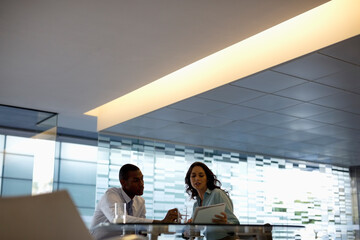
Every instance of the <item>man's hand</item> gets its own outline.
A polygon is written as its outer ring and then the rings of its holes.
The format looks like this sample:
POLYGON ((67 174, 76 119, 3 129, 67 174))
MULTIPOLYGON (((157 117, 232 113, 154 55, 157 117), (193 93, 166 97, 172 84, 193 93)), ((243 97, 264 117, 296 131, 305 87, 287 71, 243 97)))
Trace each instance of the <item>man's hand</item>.
POLYGON ((173 223, 177 221, 179 214, 179 212, 177 208, 173 208, 175 209, 170 209, 167 213, 164 219, 161 221, 159 222, 166 223, 173 223))

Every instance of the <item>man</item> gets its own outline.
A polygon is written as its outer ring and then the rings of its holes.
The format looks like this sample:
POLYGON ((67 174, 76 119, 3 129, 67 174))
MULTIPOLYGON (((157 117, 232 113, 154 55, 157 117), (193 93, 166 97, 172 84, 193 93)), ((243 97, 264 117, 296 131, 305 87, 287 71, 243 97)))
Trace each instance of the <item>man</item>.
POLYGON ((91 229, 101 223, 107 223, 112 222, 115 216, 115 202, 119 207, 119 213, 120 217, 122 213, 121 207, 126 203, 127 212, 126 219, 126 223, 173 223, 178 217, 177 209, 170 209, 164 219, 160 221, 145 218, 146 213, 145 202, 144 198, 142 198, 144 188, 143 175, 139 168, 137 166, 130 164, 124 164, 119 171, 119 180, 122 188, 111 188, 107 190, 98 203, 92 220, 91 229))

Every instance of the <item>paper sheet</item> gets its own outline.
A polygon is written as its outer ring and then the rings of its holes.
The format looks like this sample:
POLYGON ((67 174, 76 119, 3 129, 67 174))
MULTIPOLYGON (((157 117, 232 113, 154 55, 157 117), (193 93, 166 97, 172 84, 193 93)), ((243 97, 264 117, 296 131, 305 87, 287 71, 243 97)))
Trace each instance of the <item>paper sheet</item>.
POLYGON ((221 203, 219 204, 211 205, 209 206, 197 207, 195 210, 194 216, 193 223, 212 223, 212 219, 214 218, 214 215, 221 215, 220 213, 225 211, 225 203, 221 203))

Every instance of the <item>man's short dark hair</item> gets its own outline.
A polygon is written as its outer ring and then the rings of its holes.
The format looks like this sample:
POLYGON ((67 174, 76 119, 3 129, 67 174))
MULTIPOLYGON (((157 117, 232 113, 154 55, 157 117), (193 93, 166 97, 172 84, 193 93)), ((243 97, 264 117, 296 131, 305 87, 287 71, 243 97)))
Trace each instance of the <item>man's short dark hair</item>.
POLYGON ((132 164, 126 164, 122 166, 119 171, 119 180, 126 180, 128 179, 129 171, 134 171, 141 170, 138 167, 132 164))

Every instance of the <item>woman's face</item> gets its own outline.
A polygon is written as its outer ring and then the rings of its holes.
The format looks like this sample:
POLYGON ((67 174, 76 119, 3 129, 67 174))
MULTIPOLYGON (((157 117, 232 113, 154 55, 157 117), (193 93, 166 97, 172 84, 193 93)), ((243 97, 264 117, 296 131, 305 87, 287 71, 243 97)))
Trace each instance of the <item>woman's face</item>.
POLYGON ((203 168, 199 166, 195 166, 192 170, 190 176, 190 180, 192 187, 196 189, 199 192, 205 192, 207 188, 207 177, 203 168))

